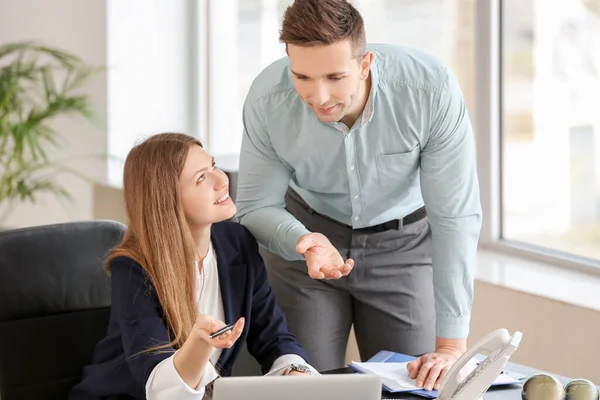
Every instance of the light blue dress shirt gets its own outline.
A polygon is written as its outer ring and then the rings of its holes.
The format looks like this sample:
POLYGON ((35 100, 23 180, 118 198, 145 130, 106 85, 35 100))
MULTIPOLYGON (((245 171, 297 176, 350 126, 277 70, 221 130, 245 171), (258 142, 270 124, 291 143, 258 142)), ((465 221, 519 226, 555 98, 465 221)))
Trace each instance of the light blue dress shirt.
POLYGON ((436 335, 445 338, 463 338, 468 336, 472 303, 477 244, 481 225, 481 211, 472 128, 460 88, 449 70, 437 59, 420 51, 391 45, 369 45, 375 56, 371 69, 372 85, 366 107, 350 130, 343 123, 322 123, 298 95, 294 87, 287 56, 275 62, 262 71, 252 84, 243 109, 244 136, 242 144, 237 193, 238 218, 255 236, 261 245, 289 260, 303 260, 294 249, 300 236, 309 232, 299 221, 284 209, 284 196, 289 185, 316 211, 355 228, 366 227, 404 217, 425 204, 433 236, 433 275, 436 311, 436 335))

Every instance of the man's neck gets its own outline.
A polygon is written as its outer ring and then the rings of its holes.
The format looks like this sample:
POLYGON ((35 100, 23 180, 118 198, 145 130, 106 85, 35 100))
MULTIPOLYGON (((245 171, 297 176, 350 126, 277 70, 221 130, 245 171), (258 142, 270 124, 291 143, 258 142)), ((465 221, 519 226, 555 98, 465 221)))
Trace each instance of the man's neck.
POLYGON ((357 96, 356 103, 352 105, 355 109, 348 112, 340 121, 346 125, 350 129, 355 123, 358 118, 364 110, 366 106, 370 94, 371 88, 371 75, 369 70, 369 75, 367 79, 361 82, 361 84, 359 88, 359 92, 357 96))

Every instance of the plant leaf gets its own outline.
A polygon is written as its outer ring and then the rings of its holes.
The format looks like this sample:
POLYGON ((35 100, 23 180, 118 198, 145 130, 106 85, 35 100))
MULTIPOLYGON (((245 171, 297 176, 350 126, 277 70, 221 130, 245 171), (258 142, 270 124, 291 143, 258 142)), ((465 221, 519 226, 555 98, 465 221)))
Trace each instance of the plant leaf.
POLYGON ((93 114, 88 96, 79 91, 99 69, 87 65, 80 57, 56 48, 45 46, 35 42, 18 42, 0 45, 0 166, 0 206, 12 205, 16 201, 36 201, 38 193, 48 192, 59 198, 66 199, 71 197, 68 190, 56 182, 55 178, 61 174, 71 174, 87 181, 91 180, 78 170, 61 163, 49 161, 47 151, 49 146, 57 147, 63 144, 60 132, 53 128, 52 122, 57 118, 66 116, 73 117, 81 116, 89 120, 93 120, 93 114))

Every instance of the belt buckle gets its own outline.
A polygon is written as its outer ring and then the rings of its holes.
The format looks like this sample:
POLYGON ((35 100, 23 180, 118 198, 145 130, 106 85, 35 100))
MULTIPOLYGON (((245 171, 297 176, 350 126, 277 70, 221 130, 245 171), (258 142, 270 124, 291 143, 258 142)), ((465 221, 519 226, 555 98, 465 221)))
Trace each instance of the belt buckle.
POLYGON ((377 232, 382 232, 390 230, 399 230, 401 226, 400 227, 401 223, 400 220, 396 219, 395 220, 391 220, 381 224, 377 227, 377 232))

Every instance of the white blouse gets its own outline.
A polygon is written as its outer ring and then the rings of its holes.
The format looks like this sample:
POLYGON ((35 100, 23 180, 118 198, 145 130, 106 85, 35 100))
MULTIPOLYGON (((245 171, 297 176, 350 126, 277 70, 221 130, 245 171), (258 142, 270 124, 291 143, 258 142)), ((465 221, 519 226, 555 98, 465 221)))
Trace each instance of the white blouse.
MULTIPOLYGON (((175 368, 173 361, 174 355, 157 364, 150 374, 145 387, 148 400, 177 398, 183 400, 198 400, 203 398, 205 386, 219 376, 211 364, 216 364, 223 349, 214 349, 210 359, 211 363, 207 363, 202 377, 197 387, 193 388, 189 386, 183 381, 175 368)), ((203 262, 202 275, 196 267, 196 297, 199 313, 208 314, 221 321, 225 319, 218 275, 216 255, 211 243, 207 254, 203 262)), ((307 365, 306 361, 301 357, 295 354, 287 354, 277 358, 267 375, 282 375, 289 365, 295 363, 307 365)), ((313 374, 319 373, 311 367, 313 374)))

